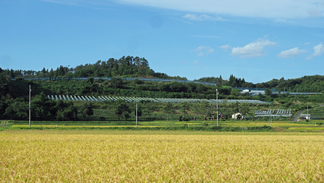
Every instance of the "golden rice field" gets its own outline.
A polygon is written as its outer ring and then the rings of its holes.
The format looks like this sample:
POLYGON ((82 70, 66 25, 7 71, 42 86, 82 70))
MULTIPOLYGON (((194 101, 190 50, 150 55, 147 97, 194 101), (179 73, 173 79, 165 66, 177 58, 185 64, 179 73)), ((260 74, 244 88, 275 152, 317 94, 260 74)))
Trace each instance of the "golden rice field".
POLYGON ((120 131, 98 130, 87 131, 75 130, 70 131, 42 130, 8 130, 0 132, 0 182, 324 182, 324 133, 235 133, 203 132, 190 132, 132 131, 120 131))

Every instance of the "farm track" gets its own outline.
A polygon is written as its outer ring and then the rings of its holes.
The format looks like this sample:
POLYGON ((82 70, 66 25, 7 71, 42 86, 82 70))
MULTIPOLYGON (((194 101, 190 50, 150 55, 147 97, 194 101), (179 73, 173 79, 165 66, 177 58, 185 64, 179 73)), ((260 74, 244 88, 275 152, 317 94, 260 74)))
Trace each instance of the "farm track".
POLYGON ((293 122, 297 122, 297 121, 299 117, 305 110, 300 110, 302 111, 298 111, 296 115, 292 121, 293 122))

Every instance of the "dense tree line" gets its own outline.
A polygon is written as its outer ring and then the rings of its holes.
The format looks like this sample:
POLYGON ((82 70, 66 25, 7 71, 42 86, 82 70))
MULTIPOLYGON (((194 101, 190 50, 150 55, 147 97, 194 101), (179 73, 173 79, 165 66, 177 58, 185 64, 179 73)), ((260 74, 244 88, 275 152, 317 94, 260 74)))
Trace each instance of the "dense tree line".
MULTIPOLYGON (((29 109, 28 98, 28 90, 26 90, 29 84, 35 87, 35 94, 32 98, 31 103, 32 116, 31 116, 33 120, 74 120, 78 119, 78 108, 74 106, 73 102, 69 102, 57 101, 49 100, 42 90, 37 91, 38 86, 36 84, 23 82, 19 81, 12 81, 9 75, 7 75, 0 67, 0 119, 24 120, 28 120, 28 113, 29 109)), ((85 106, 86 109, 91 110, 91 106, 85 106)))
POLYGON ((279 91, 298 92, 323 92, 324 90, 324 76, 316 75, 312 76, 306 76, 299 78, 293 79, 289 79, 285 80, 283 77, 280 79, 272 79, 271 81, 263 83, 257 84, 256 85, 257 87, 264 88, 275 88, 279 91))
POLYGON ((204 77, 197 80, 198 81, 209 82, 214 83, 218 86, 222 86, 239 87, 246 87, 250 88, 257 86, 252 83, 248 82, 246 82, 244 78, 238 78, 231 74, 228 80, 223 79, 222 76, 218 77, 204 77))
MULTIPOLYGON (((102 61, 100 60, 93 64, 80 65, 73 68, 62 66, 58 67, 56 70, 43 68, 41 71, 23 70, 10 70, 8 69, 3 71, 9 78, 30 77, 42 77, 55 78, 60 77, 64 78, 79 77, 142 77, 157 78, 180 79, 186 80, 187 79, 179 76, 171 77, 164 73, 159 73, 152 70, 149 66, 149 62, 143 57, 124 56, 119 59, 110 58, 106 61, 102 61)), ((305 76, 301 78, 284 80, 284 78, 278 79, 273 79, 267 82, 259 83, 254 84, 250 82, 246 82, 244 78, 238 78, 231 74, 228 80, 222 78, 222 76, 216 77, 204 77, 197 80, 201 81, 214 83, 218 86, 242 87, 251 88, 274 88, 279 91, 302 92, 320 92, 324 91, 324 76, 317 75, 315 76, 305 76)))
MULTIPOLYGON (((53 94, 62 95, 91 95, 95 96, 106 95, 120 96, 143 97, 166 98, 204 98, 208 99, 215 98, 215 91, 216 87, 211 85, 206 85, 194 83, 183 83, 174 81, 170 82, 154 82, 137 80, 129 81, 122 80, 121 78, 117 78, 113 77, 110 81, 99 80, 95 80, 89 77, 87 81, 70 81, 66 80, 62 81, 33 81, 41 86, 44 92, 49 95, 53 94)), ((220 94, 220 98, 224 98, 227 95, 231 95, 231 87, 218 87, 220 94)), ((246 96, 241 96, 246 98, 250 98, 252 97, 246 96)), ((241 97, 240 95, 235 97, 241 97)))
POLYGON ((208 77, 200 78, 198 81, 210 82, 215 83, 219 86, 243 87, 250 88, 271 88, 279 90, 277 91, 299 92, 323 92, 324 90, 324 76, 318 75, 310 76, 306 76, 299 78, 293 79, 289 79, 285 80, 283 77, 280 79, 273 79, 267 82, 259 83, 255 84, 248 82, 245 81, 245 79, 237 78, 235 76, 231 75, 229 79, 230 80, 225 80, 221 77, 223 76, 217 77, 208 77))
POLYGON ((73 68, 62 66, 58 67, 56 70, 43 68, 41 71, 23 70, 12 70, 7 69, 5 72, 12 78, 25 77, 46 77, 50 78, 63 77, 67 78, 76 77, 116 77, 120 76, 125 77, 139 77, 162 78, 169 78, 186 80, 187 79, 178 76, 174 77, 171 77, 164 73, 154 72, 149 66, 149 62, 143 57, 123 56, 121 59, 110 58, 106 61, 99 60, 94 64, 90 64, 80 65, 73 68))
MULTIPOLYGON (((42 92, 41 94, 35 97, 31 101, 31 112, 32 110, 31 116, 32 120, 40 121, 42 120, 53 121, 51 120, 65 121, 78 120, 78 109, 74 106, 72 102, 68 102, 58 101, 49 100, 42 92)), ((0 115, 0 119, 21 120, 28 120, 28 110, 29 112, 28 102, 23 98, 10 98, 6 100, 1 100, 0 105, 0 109, 2 112, 0 115)))

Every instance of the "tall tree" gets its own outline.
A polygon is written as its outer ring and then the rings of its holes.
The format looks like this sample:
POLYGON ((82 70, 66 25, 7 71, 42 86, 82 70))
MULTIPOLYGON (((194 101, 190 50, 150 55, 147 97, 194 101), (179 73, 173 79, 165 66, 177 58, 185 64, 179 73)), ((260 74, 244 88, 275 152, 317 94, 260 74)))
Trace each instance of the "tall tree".
POLYGON ((81 108, 82 117, 85 118, 86 116, 90 117, 90 116, 94 115, 94 109, 93 111, 94 107, 93 105, 90 101, 90 103, 86 102, 84 102, 83 106, 81 108))
POLYGON ((115 113, 116 113, 120 120, 124 117, 127 120, 130 116, 131 111, 129 107, 126 103, 127 102, 121 101, 123 100, 118 100, 115 104, 115 113))
POLYGON ((272 91, 268 88, 266 88, 265 91, 265 95, 270 96, 272 95, 272 91))

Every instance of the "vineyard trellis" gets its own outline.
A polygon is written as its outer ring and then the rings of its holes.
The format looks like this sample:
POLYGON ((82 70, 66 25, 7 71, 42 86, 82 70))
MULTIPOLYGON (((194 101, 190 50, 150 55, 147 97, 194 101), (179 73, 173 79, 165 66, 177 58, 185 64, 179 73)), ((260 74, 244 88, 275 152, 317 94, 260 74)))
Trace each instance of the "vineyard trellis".
MULTIPOLYGON (((120 100, 128 102, 137 102, 146 101, 150 102, 171 103, 176 103, 189 102, 187 103, 196 102, 205 102, 214 103, 218 102, 214 99, 197 99, 177 98, 159 98, 139 97, 134 97, 114 96, 99 96, 97 97, 93 96, 89 96, 69 95, 48 95, 48 99, 53 100, 75 101, 82 101, 103 102, 105 101, 110 102, 114 102, 120 100)), ((269 104, 269 102, 265 102, 258 100, 235 100, 237 99, 229 100, 221 100, 220 98, 219 102, 238 103, 243 103, 264 104, 269 104)))
POLYGON ((292 110, 290 109, 286 110, 288 109, 282 109, 274 110, 276 109, 272 109, 270 110, 258 110, 254 111, 255 117, 291 117, 292 115, 292 110))

